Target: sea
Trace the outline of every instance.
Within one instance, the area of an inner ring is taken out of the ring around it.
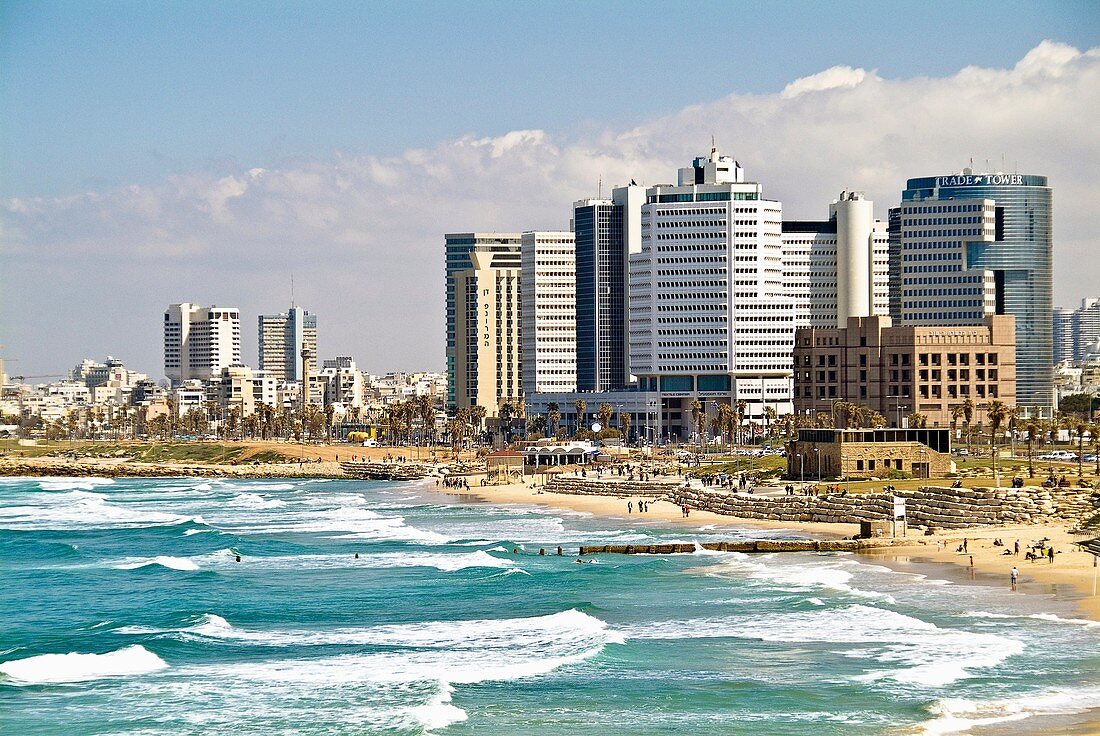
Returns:
[[[599,735],[614,734],[936,734],[1025,732],[1057,716],[1100,708],[1100,625],[1074,616],[1070,604],[997,586],[939,579],[925,568],[890,569],[847,553],[602,555],[577,561],[578,544],[688,542],[796,534],[748,529],[687,528],[625,512],[620,520],[532,505],[495,505],[422,482],[260,479],[0,479],[0,732],[7,734],[419,734]]]

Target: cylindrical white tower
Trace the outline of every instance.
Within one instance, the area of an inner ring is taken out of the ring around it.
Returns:
[[[842,192],[839,199],[833,206],[836,218],[837,234],[837,327],[846,327],[848,318],[871,316],[873,308],[873,229],[874,225],[873,202],[864,198],[863,192]]]

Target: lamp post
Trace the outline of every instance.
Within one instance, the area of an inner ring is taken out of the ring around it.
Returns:
[[[822,473],[820,453],[820,449],[814,446],[813,450],[815,454],[815,463],[817,467],[818,481],[819,486],[822,479]]]
[[[805,457],[803,453],[799,453],[800,467],[800,485],[804,485],[804,457]]]

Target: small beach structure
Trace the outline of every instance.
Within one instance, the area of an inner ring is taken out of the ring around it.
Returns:
[[[600,455],[599,447],[590,442],[576,442],[556,443],[546,440],[541,440],[537,443],[526,447],[523,452],[526,464],[534,468],[565,465],[586,465],[595,461]]]
[[[485,457],[487,481],[491,483],[508,483],[523,479],[525,458],[523,453],[510,450],[500,450],[491,453]]]
[[[941,477],[958,469],[950,455],[950,431],[945,428],[917,429],[894,428],[860,429],[799,428],[796,441],[787,444],[788,477],[805,479],[841,477],[887,477],[893,471],[908,474],[916,478]]]

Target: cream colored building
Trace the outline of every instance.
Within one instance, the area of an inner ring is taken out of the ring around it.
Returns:
[[[523,359],[523,390],[526,395],[550,392],[568,392],[577,390],[577,285],[575,237],[573,232],[523,232],[521,239],[521,336]]]
[[[471,267],[454,273],[456,337],[454,369],[457,407],[461,409],[480,404],[485,408],[489,417],[497,416],[500,404],[506,400],[516,400],[522,396],[520,329],[520,255],[517,247],[505,252],[476,250],[470,253]]]

